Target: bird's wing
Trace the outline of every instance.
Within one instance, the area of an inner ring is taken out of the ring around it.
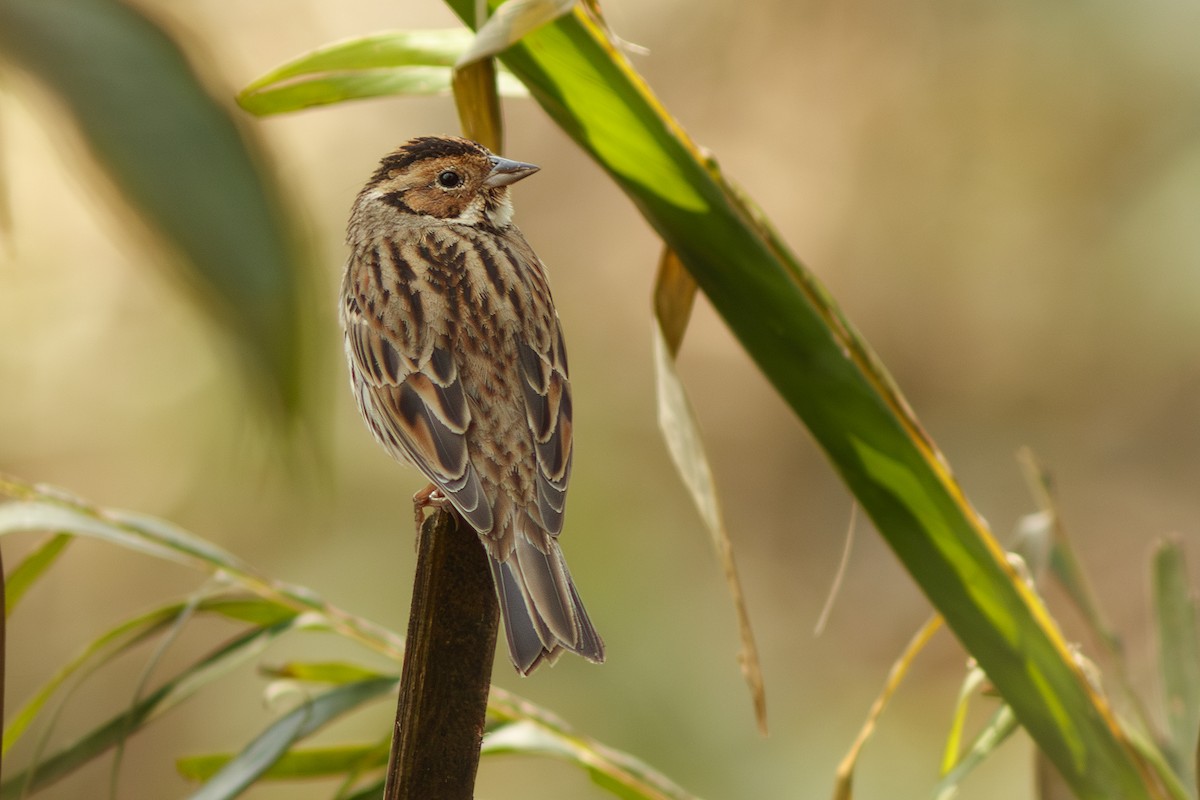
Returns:
[[[346,347],[357,380],[360,403],[376,435],[393,456],[413,463],[443,492],[473,528],[482,533],[492,530],[493,516],[478,475],[469,458],[465,433],[472,419],[458,369],[445,337],[436,337],[432,343],[418,335],[410,352],[401,352],[394,342],[409,343],[405,338],[387,335],[377,320],[365,316],[353,301],[345,307]]]
[[[533,436],[536,456],[537,505],[542,528],[556,537],[562,528],[566,492],[571,470],[573,429],[571,389],[561,328],[556,314],[550,309],[548,314],[553,333],[542,347],[524,339],[517,344],[527,424]]]

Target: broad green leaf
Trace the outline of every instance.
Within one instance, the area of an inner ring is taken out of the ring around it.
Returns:
[[[1200,634],[1198,630],[1195,595],[1190,585],[1179,539],[1174,537],[1160,541],[1152,559],[1152,607],[1155,623],[1161,688],[1169,735],[1168,757],[1180,779],[1195,795],[1196,781],[1195,757],[1200,733]]]
[[[334,777],[355,771],[386,766],[389,752],[387,742],[383,742],[382,748],[379,744],[367,745],[350,745],[294,749],[286,753],[260,776],[264,780],[291,780]],[[198,782],[210,779],[235,758],[235,754],[210,754],[177,759],[176,766],[181,776],[189,780]]]
[[[271,70],[245,87],[239,95],[239,99],[272,84],[279,84],[295,77],[333,72],[384,69],[411,66],[432,66],[451,67],[471,43],[473,36],[465,27],[440,30],[390,31],[340,41],[315,49]]]
[[[115,0],[0,0],[0,57],[31,74],[60,101],[95,158],[130,205],[181,260],[179,274],[232,336],[252,384],[272,409],[295,410],[300,396],[302,321],[310,316],[303,305],[302,270],[277,190],[262,168],[258,147],[203,86],[175,42],[134,6]]]
[[[200,788],[190,796],[190,800],[227,800],[240,794],[261,776],[289,750],[295,742],[311,734],[328,722],[395,688],[397,682],[391,678],[378,678],[337,687],[303,704],[270,726]]]
[[[398,94],[409,95],[435,95],[449,93],[452,71],[443,67],[419,66],[393,69],[378,69],[319,76],[267,88],[239,96],[238,101],[246,111],[261,116],[295,111],[319,105]]]
[[[69,544],[73,537],[65,534],[57,534],[49,537],[39,546],[32,551],[5,577],[5,614],[10,617],[24,595],[55,562]]]
[[[448,93],[451,89],[453,64],[471,43],[473,35],[465,29],[388,32],[339,42],[310,52],[272,70],[251,83],[239,93],[237,99],[242,108],[257,115],[284,113],[324,104],[391,95],[424,95]],[[526,94],[523,86],[509,73],[502,71],[498,77],[499,92],[512,97]]]
[[[62,748],[59,752],[0,784],[0,800],[10,800],[46,787],[76,770],[84,764],[103,754],[158,717],[188,699],[207,684],[260,653],[272,640],[290,629],[290,623],[269,628],[252,630],[239,636],[193,664],[151,693],[140,699],[127,711],[112,718],[78,740]]]
[[[1024,585],[954,479],[946,461],[918,423],[893,381],[814,275],[797,260],[757,208],[724,179],[711,156],[701,151],[664,109],[595,19],[577,5],[572,13],[531,32],[499,56],[550,116],[612,176],[683,263],[757,364],[816,439],[881,534],[1038,743],[1081,797],[1167,797],[1152,765],[1135,752],[1104,698],[1090,685],[1038,597]],[[464,22],[473,22],[473,0],[447,0]]]

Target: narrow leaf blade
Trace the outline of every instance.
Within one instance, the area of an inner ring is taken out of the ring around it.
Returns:
[[[687,281],[682,264],[668,251],[664,256],[657,285],[655,307],[661,315],[655,330],[654,351],[659,425],[673,462],[709,532],[734,607],[741,643],[738,660],[745,680],[750,690],[758,728],[764,736],[768,732],[765,689],[758,652],[733,551],[733,547],[719,504],[716,486],[694,413],[674,364],[674,352],[678,349],[696,288],[694,282]]]
[[[348,745],[300,749],[294,749],[286,753],[261,775],[261,779],[275,781],[334,777],[357,771],[386,766],[389,751],[385,743],[382,747],[378,744],[366,745]],[[176,763],[177,771],[186,779],[197,782],[209,780],[234,759],[236,754],[226,753],[195,756],[178,759]]]
[[[73,537],[61,533],[50,536],[15,567],[5,580],[5,614],[10,617],[25,594],[49,569],[69,545]]]
[[[157,689],[141,698],[125,712],[117,715],[24,773],[12,777],[0,784],[0,800],[8,800],[22,796],[24,792],[36,792],[70,774],[83,765],[113,748],[154,719],[190,697],[201,688],[257,654],[273,639],[290,629],[290,624],[252,630],[238,637],[187,668]]]
[[[190,800],[226,800],[237,796],[275,764],[299,740],[309,735],[323,725],[384,693],[394,689],[396,682],[393,678],[377,678],[337,687],[303,704],[274,723],[264,731],[199,789],[190,796]]]
[[[1194,593],[1188,582],[1187,571],[1179,538],[1173,537],[1160,541],[1154,553],[1152,564],[1152,594],[1163,702],[1167,717],[1169,738],[1168,757],[1184,785],[1196,787],[1196,767],[1195,758],[1200,730],[1200,633],[1197,626],[1197,613]]]
[[[814,436],[889,545],[1011,706],[1024,726],[1082,796],[1165,797],[1156,767],[1137,752],[1119,725],[1106,698],[1092,687],[1039,599],[1025,586],[953,477],[946,460],[923,429],[881,363],[817,279],[798,260],[758,209],[722,176],[714,158],[697,147],[657,100],[600,24],[577,5],[573,12],[529,33],[499,55],[558,124],[611,175],[685,265],[749,353]],[[446,0],[464,21],[473,22],[473,0]]]
[[[451,67],[472,41],[473,35],[464,28],[437,30],[391,31],[343,40],[308,52],[268,72],[248,85],[239,95],[239,99],[274,84],[278,84],[299,76],[344,71],[353,71],[413,66],[430,66]]]
[[[260,116],[290,112],[320,105],[399,94],[415,96],[445,94],[450,90],[451,73],[449,68],[424,66],[389,69],[376,69],[317,76],[241,94],[238,100],[243,109]]]
[[[299,403],[303,306],[303,271],[277,189],[264,173],[256,146],[202,84],[174,40],[134,6],[114,0],[6,0],[0,4],[0,52],[35,77],[58,98],[75,123],[89,150],[133,209],[180,259],[177,273],[232,338],[241,356],[248,379],[268,408],[294,411]]]

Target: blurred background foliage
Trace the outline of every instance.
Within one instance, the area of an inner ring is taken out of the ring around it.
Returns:
[[[1028,443],[1057,474],[1060,510],[1116,628],[1125,638],[1135,684],[1153,689],[1146,589],[1151,538],[1174,530],[1193,540],[1200,524],[1200,434],[1195,411],[1200,379],[1200,228],[1200,55],[1193,45],[1200,9],[1170,2],[1147,6],[848,2],[644,4],[611,0],[603,8],[616,34],[649,50],[633,61],[679,120],[755,198],[881,356],[980,511],[1001,535],[1034,506],[1012,455]],[[759,739],[734,659],[737,632],[705,534],[664,453],[654,419],[649,302],[659,242],[627,201],[530,101],[506,100],[509,154],[544,167],[516,196],[519,224],[549,266],[571,349],[579,447],[565,547],[613,656],[601,670],[572,660],[524,681],[500,663],[495,680],[552,709],[600,740],[636,754],[702,797],[823,796],[890,663],[929,609],[878,537],[858,536],[842,592],[823,637],[811,633],[839,557],[851,501],[805,433],[702,300],[679,358],[718,475],[764,663],[773,735]],[[286,467],[278,438],[206,317],[160,266],[163,259],[93,165],[61,107],[19,70],[3,70],[0,148],[9,220],[0,257],[0,470],[67,487],[100,503],[160,514],[224,546],[278,577],[318,588],[331,602],[400,629],[414,560],[406,503],[420,482],[379,453],[361,426],[346,389],[333,311],[348,205],[382,153],[414,134],[458,130],[449,98],[371,101],[243,124],[269,156],[317,273],[317,300],[303,318],[310,404],[301,421],[329,458],[311,471]],[[322,43],[379,29],[454,25],[440,3],[139,2],[177,38],[220,102],[274,65]],[[21,697],[98,631],[195,582],[191,573],[84,540],[27,599],[12,624],[10,662],[9,697]],[[866,750],[855,785],[860,797],[921,797],[931,785],[963,668],[963,652],[944,633],[917,664]],[[225,748],[266,724],[260,679],[231,675],[222,703],[182,708],[128,745],[125,785],[148,797],[181,795],[173,757]],[[481,764],[481,797],[535,796],[604,797],[571,767],[494,757]],[[971,798],[1024,797],[1033,783],[1029,743],[1018,736],[967,784]],[[123,707],[143,665],[132,658],[127,675],[105,675],[68,706],[62,726],[86,724]],[[106,775],[98,763],[45,795],[67,799]],[[258,798],[301,796],[291,787],[255,790]],[[285,661],[302,640],[268,651],[267,660]],[[73,49],[58,56],[80,71],[90,67]],[[382,703],[370,734],[391,715]]]

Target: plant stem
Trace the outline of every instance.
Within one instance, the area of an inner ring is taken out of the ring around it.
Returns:
[[[471,800],[477,771],[498,628],[498,604],[485,551],[474,532],[460,523],[451,511],[442,508],[425,521],[419,533],[418,558],[396,718],[383,800],[412,800],[434,798]]]

